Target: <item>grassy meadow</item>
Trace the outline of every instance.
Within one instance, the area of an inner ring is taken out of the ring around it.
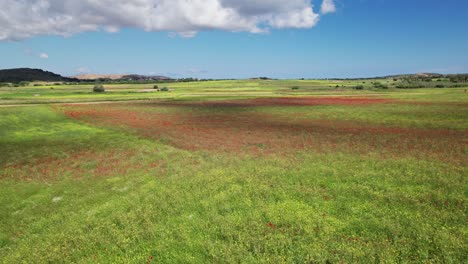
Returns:
[[[396,89],[378,89],[371,86],[371,81],[279,80],[244,80],[157,84],[171,89],[167,92],[153,90],[153,84],[121,84],[105,85],[106,93],[91,93],[92,85],[51,85],[0,88],[0,263],[464,263],[468,257],[467,192],[468,94],[464,88]],[[351,88],[364,82],[364,90]]]

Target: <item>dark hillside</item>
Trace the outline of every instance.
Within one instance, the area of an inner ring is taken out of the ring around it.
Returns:
[[[61,82],[65,82],[78,81],[77,79],[71,78],[67,78],[57,74],[39,69],[21,68],[11,69],[0,70],[0,82],[5,82],[16,83],[24,81],[40,81]]]

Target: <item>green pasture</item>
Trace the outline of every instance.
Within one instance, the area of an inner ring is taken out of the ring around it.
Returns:
[[[144,93],[139,90],[151,89],[153,85],[106,85],[107,93],[91,94],[92,85],[0,88],[0,103],[10,107],[0,107],[0,263],[465,263],[468,255],[467,200],[467,164],[429,156],[419,157],[412,154],[396,153],[388,158],[378,155],[384,146],[371,146],[373,151],[356,153],[351,149],[335,149],[325,152],[310,150],[292,150],[287,153],[275,152],[264,154],[182,149],[163,139],[148,138],[122,126],[95,125],[66,116],[62,105],[46,105],[53,102],[131,101],[126,103],[112,103],[122,109],[157,114],[191,111],[195,114],[266,114],[293,122],[305,120],[325,120],[374,127],[418,129],[422,131],[445,130],[466,134],[468,121],[467,93],[461,88],[400,90],[352,89],[356,82],[305,81],[265,81],[248,80],[166,84],[173,91]],[[192,106],[178,108],[150,103],[169,100],[179,102],[306,95],[311,96],[371,96],[399,101],[385,104],[347,105],[228,107],[199,108]],[[465,152],[452,154],[466,158],[466,147]],[[451,137],[441,138],[450,143]]]
[[[454,101],[460,100],[460,94],[464,93],[464,88],[422,89],[397,89],[391,86],[392,80],[378,82],[390,85],[390,89],[378,89],[373,86],[374,81],[370,80],[340,81],[314,80],[228,80],[226,81],[208,81],[184,83],[132,84],[110,84],[104,85],[106,92],[98,94],[92,92],[93,84],[59,85],[51,83],[40,86],[14,87],[0,87],[0,105],[81,102],[138,100],[171,99],[222,97],[267,97],[321,95],[333,96],[340,95],[373,95],[403,99],[426,100],[438,100],[440,95],[444,95],[445,100]],[[171,90],[167,92],[153,90],[155,84],[160,88],[167,87]],[[361,90],[354,90],[357,85],[363,85],[365,89]]]

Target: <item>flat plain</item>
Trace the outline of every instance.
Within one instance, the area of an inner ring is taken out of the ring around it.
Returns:
[[[0,88],[0,261],[4,263],[82,262],[101,263],[129,262],[144,263],[240,263],[397,263],[464,263],[468,256],[467,199],[468,94],[466,88],[388,89],[373,88],[370,80],[348,81],[308,80],[229,80],[217,81],[159,84],[170,88],[168,92],[158,91],[151,84],[105,84],[106,93],[91,93],[92,85],[53,85]],[[363,82],[363,90],[352,89]]]

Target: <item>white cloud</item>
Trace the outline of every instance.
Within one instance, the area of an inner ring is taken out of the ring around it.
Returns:
[[[332,13],[336,12],[336,8],[335,4],[333,0],[323,0],[321,7],[321,13],[323,14]]]
[[[48,59],[49,57],[50,56],[46,53],[40,53],[39,56],[39,58],[44,59]]]
[[[316,25],[319,19],[319,15],[313,11],[313,7],[310,0],[161,0],[85,0],[81,1],[73,0],[0,0],[0,26],[0,40],[19,40],[39,35],[57,35],[68,36],[81,32],[103,30],[110,32],[116,32],[123,28],[138,28],[148,31],[164,31],[173,32],[180,37],[194,37],[199,31],[214,30],[223,30],[235,32],[245,32],[258,33],[267,32],[271,28],[310,28]],[[333,2],[329,0],[324,0],[322,7],[322,13],[328,13],[334,7]]]

